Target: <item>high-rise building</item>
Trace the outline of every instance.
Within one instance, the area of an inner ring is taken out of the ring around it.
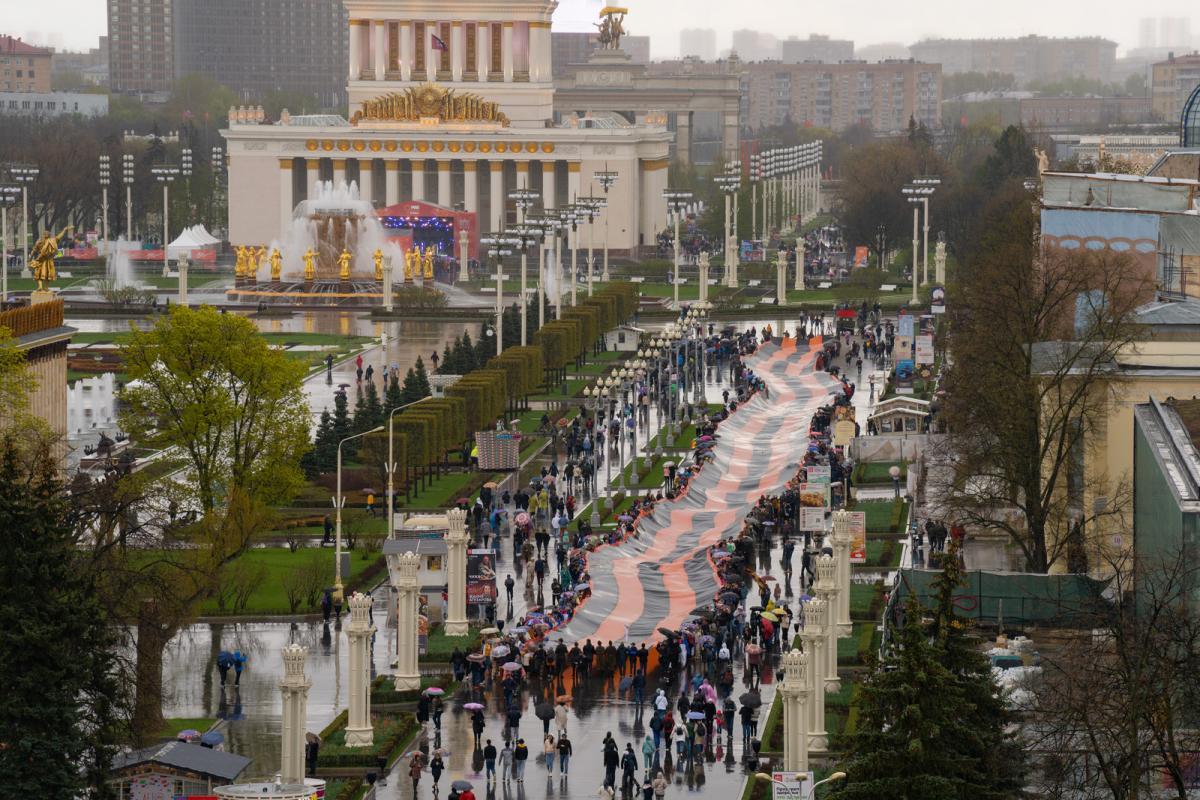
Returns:
[[[745,65],[747,111],[744,125],[751,130],[788,123],[842,130],[857,124],[865,124],[877,131],[898,131],[907,128],[910,118],[931,128],[941,127],[941,65],[908,61],[888,61],[871,64],[859,61],[834,64],[805,63],[799,64],[764,63]]]
[[[51,87],[51,70],[52,50],[31,45],[17,38],[5,35],[0,37],[0,91],[13,92],[49,92]]]
[[[685,28],[680,31],[680,58],[694,57],[706,61],[715,61],[717,53],[716,30],[709,28]]]
[[[175,78],[172,15],[173,5],[171,0],[108,0],[109,62],[109,85],[113,92],[137,94],[165,94],[170,91]]]
[[[785,63],[791,64],[809,61],[813,62],[836,63],[854,58],[854,42],[850,40],[836,40],[824,35],[813,34],[807,39],[790,38],[781,42],[781,60]]]
[[[247,102],[259,101],[269,91],[284,91],[313,96],[322,108],[339,108],[345,104],[345,65],[348,60],[348,17],[341,0],[174,0],[174,74],[178,77],[201,73],[236,91]]]
[[[972,72],[994,72],[1014,75],[1018,83],[1023,85],[1033,81],[1053,82],[1076,78],[1086,78],[1108,83],[1111,79],[1117,46],[1116,42],[1098,37],[1058,38],[1026,36],[1006,39],[930,39],[921,41],[909,47],[912,57],[918,61],[941,64],[945,74]]]
[[[746,29],[739,29],[732,32],[732,50],[743,61],[756,61],[777,60],[779,56],[779,43],[777,37],[770,33]]]
[[[583,32],[553,32],[551,37],[552,59],[552,66],[556,71],[570,64],[585,63],[597,49],[599,44],[598,34]],[[648,64],[650,60],[650,36],[621,36],[620,49],[630,56],[630,62],[636,64]]]
[[[1179,119],[1185,102],[1200,83],[1200,53],[1193,53],[1188,55],[1172,56],[1165,60],[1152,65],[1152,75],[1151,90],[1153,112],[1158,119],[1172,122]]]

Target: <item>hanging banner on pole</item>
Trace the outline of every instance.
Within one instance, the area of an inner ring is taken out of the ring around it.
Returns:
[[[850,512],[849,516],[848,531],[851,537],[850,556],[850,563],[866,563],[866,512]]]
[[[916,336],[916,351],[915,362],[917,366],[926,365],[932,365],[934,362],[934,343],[932,335],[924,334]]]

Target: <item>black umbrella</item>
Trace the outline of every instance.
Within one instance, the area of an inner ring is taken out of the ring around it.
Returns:
[[[545,720],[551,720],[554,716],[554,708],[552,704],[548,702],[537,703],[535,707],[535,714],[538,719]]]
[[[674,638],[678,636],[678,632],[668,628],[664,627],[660,627],[656,630],[661,634],[665,636]]]
[[[691,613],[692,615],[706,619],[711,619],[714,615],[714,609],[710,606],[704,606],[694,609]]]
[[[463,792],[470,790],[473,790],[473,784],[467,781],[459,779],[455,781],[451,784],[451,788],[456,791]]]
[[[756,692],[748,692],[741,695],[739,699],[742,705],[746,706],[755,707],[761,706],[762,703],[760,695]]]

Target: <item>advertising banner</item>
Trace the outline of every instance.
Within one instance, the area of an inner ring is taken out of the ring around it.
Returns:
[[[474,605],[486,605],[495,603],[497,596],[497,591],[495,567],[496,561],[496,551],[491,549],[473,549],[468,551],[467,562],[467,603]]]
[[[809,796],[814,785],[813,772],[786,772],[778,771],[772,773],[773,800],[810,800]]]
[[[831,479],[831,467],[827,465],[813,465],[806,468],[806,475],[809,483],[829,483]]]
[[[830,504],[830,483],[800,483],[799,490],[800,507],[827,509]]]
[[[932,365],[934,362],[934,337],[928,334],[916,336],[916,348],[915,363],[917,366],[926,365]]]
[[[851,536],[850,563],[866,563],[866,512],[850,512],[849,532]]]
[[[909,358],[901,358],[896,361],[895,384],[895,390],[897,395],[910,395],[914,393],[913,383],[915,367],[913,359]]]
[[[799,521],[801,530],[810,531],[821,531],[825,530],[825,517],[826,511],[824,507],[818,508],[806,507],[801,509],[801,513]]]

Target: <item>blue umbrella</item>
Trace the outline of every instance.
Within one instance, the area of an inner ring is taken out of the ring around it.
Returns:
[[[219,732],[213,731],[202,735],[200,739],[200,744],[210,747],[214,747],[223,743],[225,738],[223,734]]]

